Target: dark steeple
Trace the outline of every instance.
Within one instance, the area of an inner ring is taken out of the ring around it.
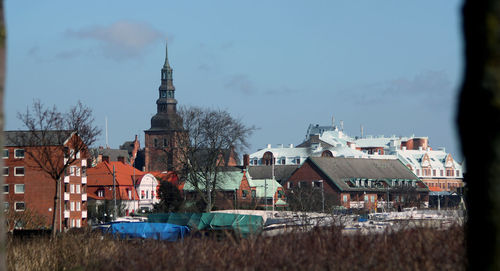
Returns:
[[[177,102],[175,98],[175,88],[173,84],[172,69],[170,66],[168,59],[168,50],[166,45],[166,50],[165,61],[163,66],[161,70],[161,84],[159,87],[159,97],[156,102],[157,106],[157,114],[151,118],[151,130],[177,130],[182,129],[182,123],[180,118],[177,114],[176,109]]]

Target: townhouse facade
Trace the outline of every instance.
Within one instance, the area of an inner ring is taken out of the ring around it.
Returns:
[[[127,216],[140,211],[149,211],[153,209],[155,203],[160,202],[157,193],[159,182],[153,174],[140,171],[129,164],[121,161],[104,161],[91,168],[88,169],[88,196],[92,206],[96,210],[92,210],[93,213],[97,213],[100,206],[107,204],[112,206],[106,215],[123,215]],[[115,200],[117,204],[115,211]]]
[[[215,206],[218,209],[232,209],[245,208],[249,209],[262,208],[271,208],[273,205],[285,208],[286,204],[284,189],[275,179],[253,178],[245,167],[226,167],[218,173],[216,190],[217,188],[217,192]],[[197,198],[198,190],[192,182],[185,182],[183,185],[183,192],[189,200]],[[204,184],[198,184],[199,190],[206,191]]]
[[[330,199],[328,207],[339,206],[349,209],[366,209],[370,210],[400,208],[410,206],[427,207],[429,199],[429,190],[425,184],[397,159],[364,159],[333,157],[310,157],[289,178],[285,186],[288,194],[292,191],[296,193],[302,189],[316,189]],[[306,201],[312,199],[301,199]]]
[[[37,227],[51,228],[52,224],[52,219],[55,211],[56,220],[55,225],[56,230],[61,231],[70,228],[84,227],[87,223],[87,179],[86,175],[87,161],[87,154],[86,149],[75,153],[72,148],[71,143],[78,134],[66,131],[49,131],[45,134],[55,139],[49,146],[22,146],[15,138],[31,136],[29,131],[5,131],[5,143],[3,151],[3,158],[4,164],[3,169],[4,183],[3,187],[4,201],[4,209],[7,213],[6,218],[15,217],[8,229],[19,228],[30,228],[30,219],[40,219],[42,224]],[[48,162],[53,163],[59,168],[66,164],[70,158],[72,163],[67,167],[59,186],[60,196],[59,206],[54,211],[54,198],[56,194],[56,181],[34,161],[40,158],[34,156],[43,151],[50,151],[53,155]],[[55,140],[57,138],[66,138],[64,142]],[[29,213],[30,217],[23,216]]]
[[[450,153],[446,153],[445,148],[432,149],[429,145],[429,139],[425,137],[417,137],[413,136],[405,137],[392,136],[388,137],[382,136],[375,137],[371,136],[351,137],[346,134],[338,126],[321,126],[312,124],[308,127],[305,140],[295,147],[291,144],[287,146],[279,145],[274,147],[270,145],[249,155],[249,166],[264,166],[301,165],[309,157],[331,157],[383,159],[396,159],[400,161],[406,166],[428,186],[440,191],[447,191],[452,192],[460,189],[464,186],[463,177],[463,165],[455,160]]]

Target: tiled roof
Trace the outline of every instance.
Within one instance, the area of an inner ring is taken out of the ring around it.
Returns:
[[[159,182],[164,181],[168,181],[168,182],[173,184],[180,190],[182,190],[184,186],[184,183],[180,182],[178,177],[176,173],[172,171],[166,171],[162,172],[150,172],[158,181]]]
[[[236,189],[239,189],[243,176],[244,173],[240,170],[236,171],[224,171],[218,172],[217,179],[217,189],[224,190],[230,190],[232,191]],[[194,186],[191,182],[187,181],[186,181],[183,188],[184,190],[191,191],[195,190]],[[199,186],[201,190],[205,189],[204,187],[204,183],[200,182]]]
[[[248,172],[249,176],[253,179],[272,179],[272,166],[261,165],[259,166],[248,166]],[[274,165],[274,175],[276,180],[286,181],[299,166],[297,165]]]
[[[42,144],[49,146],[59,146],[64,144],[66,140],[68,140],[73,132],[74,131],[60,130],[58,131],[38,131],[34,132],[30,131],[4,131],[4,146],[22,146]],[[27,142],[30,144],[23,144],[23,142]]]
[[[256,197],[269,197],[267,198],[273,197],[278,189],[278,188],[282,187],[277,181],[270,179],[249,179],[249,186],[251,187],[255,187],[256,191]],[[267,185],[267,190],[266,188]]]
[[[146,173],[136,169],[130,165],[119,162],[101,162],[95,167],[87,169],[87,182],[89,186],[94,185],[102,186],[103,185],[108,186],[113,184],[113,165],[115,169],[115,185],[122,185],[133,186],[133,179],[138,180]]]
[[[417,180],[421,182],[415,175],[398,160],[390,159],[365,159],[349,158],[327,157],[311,157],[306,161],[309,161],[320,169],[340,190],[352,190],[344,181],[346,179],[358,178],[367,179],[398,179]]]

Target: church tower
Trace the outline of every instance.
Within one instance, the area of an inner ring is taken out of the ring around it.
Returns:
[[[157,113],[151,119],[151,128],[145,131],[145,171],[160,171],[173,170],[179,167],[176,153],[177,151],[177,142],[180,136],[184,134],[182,120],[176,111],[177,101],[175,98],[175,88],[173,84],[172,69],[168,60],[168,49],[166,45],[165,61],[161,71],[161,83],[159,87],[159,96],[156,102],[157,108]]]

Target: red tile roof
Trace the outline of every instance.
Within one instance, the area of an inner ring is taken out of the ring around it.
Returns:
[[[113,185],[113,167],[115,174],[116,199],[120,199],[129,200],[128,191],[132,191],[132,199],[140,199],[134,187],[134,180],[138,183],[146,173],[136,169],[130,165],[119,162],[101,162],[95,167],[87,169],[87,185],[88,187],[87,192],[89,197],[96,199],[113,199],[113,190],[108,191]],[[97,197],[98,190],[104,190],[104,197]]]
[[[443,191],[441,188],[437,187],[429,187],[429,190],[432,192],[439,192]]]

